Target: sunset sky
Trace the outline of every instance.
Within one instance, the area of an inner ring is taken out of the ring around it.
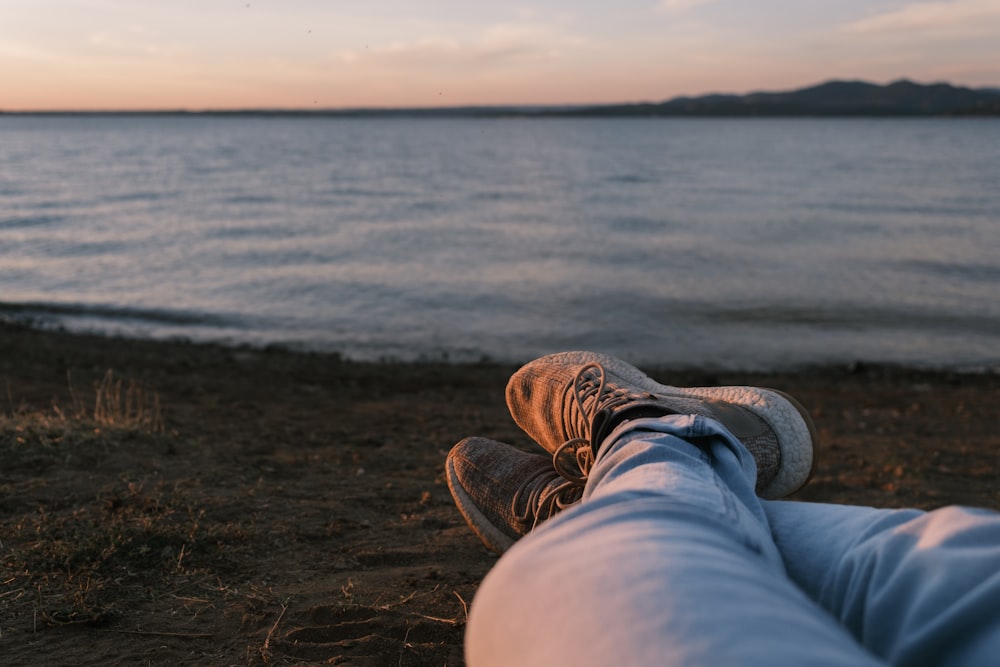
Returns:
[[[122,109],[319,108],[587,103],[657,101],[678,95],[796,88],[834,78],[864,79],[882,84],[903,77],[926,83],[942,81],[971,86],[1000,86],[1000,0],[603,0],[558,0],[482,3],[459,0],[87,0],[0,0],[0,110]]]

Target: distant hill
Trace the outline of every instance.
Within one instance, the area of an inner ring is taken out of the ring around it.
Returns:
[[[714,94],[695,97],[678,97],[659,103],[647,103],[577,106],[481,106],[406,108],[312,109],[242,109],[195,111],[173,110],[151,111],[109,111],[83,112],[73,111],[5,112],[0,108],[0,115],[192,115],[225,117],[233,116],[356,117],[425,117],[430,118],[469,117],[663,116],[941,116],[1000,115],[1000,87],[975,89],[954,86],[947,83],[921,84],[902,79],[884,86],[867,82],[833,80],[813,86],[785,92],[756,92],[744,95]]]
[[[679,97],[660,103],[608,105],[579,108],[569,113],[587,115],[737,116],[839,116],[843,115],[876,116],[984,115],[1000,115],[1000,89],[973,89],[942,83],[925,85],[902,79],[884,86],[862,81],[830,81],[813,86],[785,92],[757,92],[744,95],[715,94],[696,97]]]

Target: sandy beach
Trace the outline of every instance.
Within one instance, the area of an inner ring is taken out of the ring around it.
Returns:
[[[477,435],[533,447],[508,416],[502,392],[514,365],[354,363],[332,355],[115,339],[44,332],[7,324],[0,326],[0,648],[5,664],[287,665],[291,664],[460,665],[467,608],[495,557],[481,546],[453,505],[442,473],[445,454],[462,437]],[[659,381],[681,385],[753,384],[779,388],[798,397],[814,417],[822,441],[816,475],[796,500],[930,508],[955,503],[1000,508],[1000,437],[995,426],[1000,376],[928,372],[861,364],[773,374],[703,374],[644,368]]]

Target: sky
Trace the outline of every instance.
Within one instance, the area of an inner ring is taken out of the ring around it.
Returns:
[[[923,83],[943,81],[974,87],[1000,87],[1000,0],[566,0],[483,2],[463,0],[0,0],[0,110],[94,110],[407,107],[482,105],[549,105],[660,101],[681,95],[794,89],[832,79],[860,79],[884,84],[903,77]]]

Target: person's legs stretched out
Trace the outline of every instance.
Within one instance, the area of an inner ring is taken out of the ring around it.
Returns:
[[[660,385],[620,360],[592,353],[569,353],[542,358],[517,372],[508,387],[508,403],[516,422],[553,455],[551,459],[480,438],[457,444],[448,459],[448,483],[467,521],[489,547],[502,552],[537,525],[569,507],[501,559],[476,596],[467,634],[469,664],[726,664],[874,664],[878,658],[899,664],[985,664],[1000,651],[1000,514],[951,507],[927,514],[801,503],[760,501],[755,494],[776,498],[804,484],[811,469],[814,433],[802,407],[777,392],[746,387],[682,389]]]
[[[507,397],[516,421],[557,458],[570,454],[563,468],[578,466],[585,481],[583,500],[550,519],[510,549],[484,581],[472,605],[465,649],[470,665],[596,664],[765,664],[879,664],[845,630],[807,598],[786,576],[781,556],[772,542],[765,514],[755,494],[756,465],[746,446],[719,423],[718,418],[741,421],[753,446],[773,459],[781,459],[779,438],[767,418],[799,414],[793,405],[761,391],[750,401],[758,410],[691,395],[657,396],[623,366],[608,364],[608,358],[562,355],[531,363],[512,378]],[[508,454],[524,476],[522,488],[508,479],[503,496],[493,500],[501,508],[519,504],[544,518],[560,506],[550,498],[568,491],[540,465],[541,460],[496,443],[493,456]],[[457,446],[450,457],[449,481],[453,489],[475,492],[480,484],[490,485],[490,467],[468,462],[489,452],[489,444],[473,439]],[[808,428],[797,428],[787,447],[801,470],[783,483],[792,487],[805,481],[811,466],[812,443]],[[499,520],[502,511],[464,512],[472,525]],[[780,460],[771,481],[782,477]],[[506,529],[515,536],[526,523]],[[514,511],[533,522],[532,512]]]

